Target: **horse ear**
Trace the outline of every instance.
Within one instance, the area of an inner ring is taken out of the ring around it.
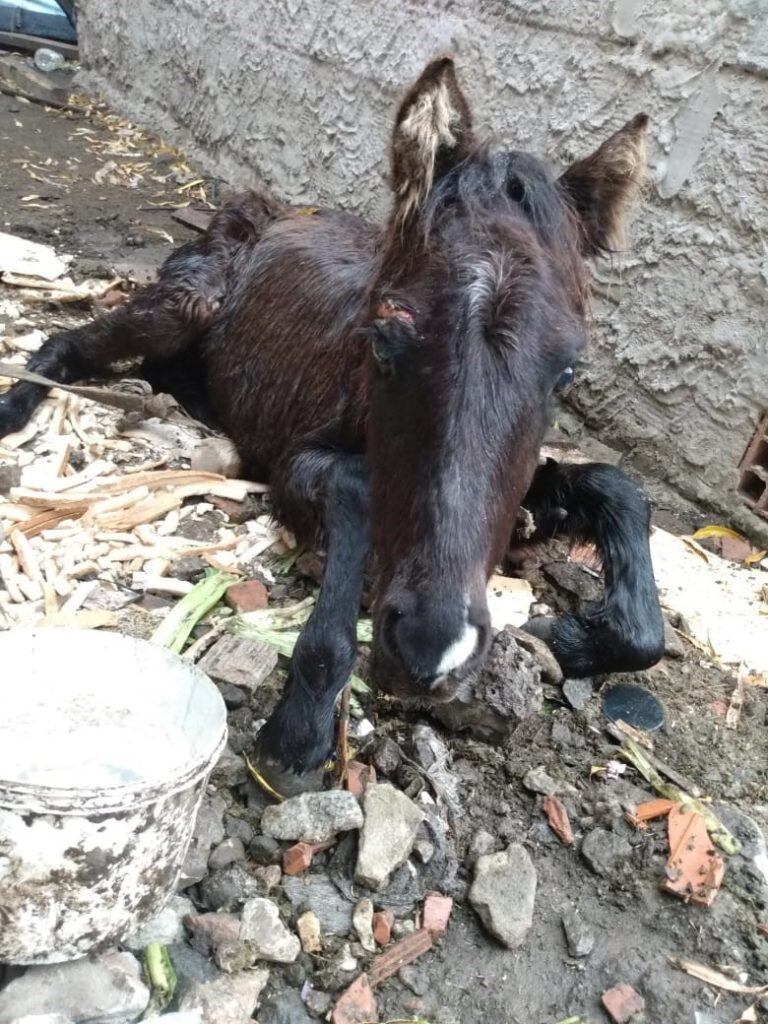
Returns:
[[[646,158],[645,145],[648,123],[648,115],[638,114],[608,139],[591,155],[574,163],[561,175],[559,182],[580,220],[583,229],[582,244],[585,255],[591,257],[622,248],[625,243],[625,223],[628,210],[644,182],[646,174]]]
[[[468,155],[473,145],[472,118],[468,103],[458,84],[453,59],[441,58],[428,64],[402,102],[395,121],[391,150],[392,182],[396,200],[396,219],[402,223],[424,200],[435,181]]]

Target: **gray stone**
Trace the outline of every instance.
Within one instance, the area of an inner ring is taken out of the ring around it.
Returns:
[[[233,751],[231,747],[227,745],[212,772],[211,781],[215,786],[230,788],[247,783],[248,774],[243,757]]]
[[[324,935],[346,936],[351,932],[353,907],[351,903],[343,897],[330,879],[323,875],[309,875],[296,877],[287,876],[283,879],[282,888],[285,895],[297,911],[311,910],[318,917]]]
[[[226,804],[221,796],[205,794],[201,804],[191,842],[180,873],[178,888],[184,889],[203,880],[208,872],[208,860],[212,847],[224,839],[223,817],[226,809]]]
[[[456,696],[452,701],[434,706],[430,711],[445,727],[455,731],[467,732],[483,741],[503,744],[508,741],[521,722],[540,713],[543,702],[542,669],[535,656],[522,648],[509,631],[504,630],[494,638],[488,659],[478,673],[469,676],[460,683]]]
[[[271,995],[263,1004],[259,1011],[258,1024],[312,1024],[312,1020],[298,992],[291,990],[286,990]]]
[[[195,913],[195,908],[193,903],[185,897],[173,895],[165,908],[129,936],[123,943],[125,947],[133,952],[140,952],[154,941],[166,946],[183,940],[185,936],[183,921],[186,916]]]
[[[0,1024],[9,1024],[16,1018],[32,1014],[57,1013],[70,1018],[77,1024],[97,1020],[106,1024],[125,1024],[136,1020],[149,1003],[150,993],[142,978],[141,964],[130,952],[114,952],[66,963],[28,968],[24,974],[9,982],[0,994]]]
[[[240,940],[233,942],[223,942],[217,946],[214,955],[214,960],[217,966],[224,972],[230,974],[246,970],[253,966],[257,959],[256,954],[251,944]]]
[[[603,877],[610,877],[632,854],[632,848],[626,839],[614,833],[602,828],[596,828],[584,838],[581,849],[582,855],[592,870],[597,874]]]
[[[250,692],[254,692],[276,668],[278,656],[276,648],[272,645],[229,634],[226,634],[215,642],[198,664],[201,669],[217,682],[228,683],[245,689]]]
[[[402,983],[416,995],[420,997],[425,995],[429,989],[429,982],[422,972],[412,966],[405,966],[398,971],[398,976]]]
[[[266,890],[263,880],[248,871],[243,862],[237,862],[206,876],[200,887],[201,899],[207,908],[213,911],[238,909],[246,899],[263,895]]]
[[[273,864],[271,865],[259,866],[253,869],[253,873],[263,884],[265,892],[267,894],[280,885],[282,875],[281,866]]]
[[[435,845],[426,839],[417,839],[414,845],[413,853],[420,862],[425,865],[431,861],[435,853]]]
[[[326,1017],[330,1010],[333,1003],[333,999],[332,994],[318,990],[313,989],[306,995],[306,1005],[307,1009],[312,1016],[322,1019]]]
[[[569,952],[572,957],[581,958],[589,956],[594,947],[595,939],[594,934],[586,923],[577,907],[567,907],[562,914],[562,922],[567,942]]]
[[[563,693],[568,703],[574,710],[579,711],[583,710],[588,704],[593,696],[593,683],[591,679],[587,678],[579,679],[567,679],[562,686]]]
[[[246,855],[245,847],[241,839],[235,838],[227,838],[217,845],[210,855],[208,863],[209,869],[213,871],[226,867],[233,863],[244,860]]]
[[[249,846],[255,838],[255,829],[251,823],[243,818],[231,814],[227,814],[224,819],[225,832],[228,837],[240,839],[244,846]]]
[[[208,954],[203,955],[185,941],[168,947],[168,952],[174,967],[177,978],[176,996],[179,1000],[194,984],[204,984],[219,977],[219,971],[209,959]]]
[[[289,930],[282,921],[277,905],[268,899],[258,898],[248,900],[244,905],[241,920],[240,939],[252,946],[258,958],[279,963],[294,963],[302,949],[298,937]]]
[[[474,880],[468,898],[488,932],[509,948],[514,949],[522,945],[532,925],[537,879],[536,870],[526,850],[520,844],[513,844],[503,851],[482,856],[477,861]]]
[[[368,787],[364,796],[365,821],[361,834],[355,875],[356,881],[370,888],[376,889],[386,884],[392,872],[408,858],[413,848],[418,830],[424,818],[423,812],[408,797],[388,784],[376,784]]]
[[[482,856],[487,853],[493,853],[496,848],[497,844],[496,838],[483,828],[479,828],[473,837],[467,852],[466,862],[470,867],[476,862],[477,858]]]
[[[372,749],[372,759],[374,766],[378,772],[386,776],[393,776],[402,762],[403,755],[398,744],[388,737],[383,736],[375,739]]]
[[[307,793],[266,808],[262,816],[261,826],[264,833],[278,839],[316,843],[326,842],[342,832],[360,828],[363,824],[363,815],[356,798],[349,791],[339,790]]]
[[[181,999],[180,1011],[201,1009],[205,1024],[247,1024],[257,1007],[260,995],[269,980],[269,971],[264,968],[237,974],[221,976],[209,983],[193,983]]]
[[[282,856],[282,850],[280,845],[272,836],[262,835],[256,835],[249,845],[248,852],[252,859],[261,865],[280,864]]]
[[[373,921],[374,907],[371,899],[363,899],[356,904],[353,913],[353,927],[364,950],[370,953],[376,952],[376,944],[373,933]]]
[[[669,658],[677,659],[681,659],[685,657],[685,647],[681,639],[678,634],[669,622],[665,618],[664,623],[664,655]]]
[[[551,796],[566,793],[576,793],[575,788],[570,784],[561,780],[557,780],[551,777],[543,766],[538,766],[529,770],[523,778],[523,785],[529,790],[538,794]]]

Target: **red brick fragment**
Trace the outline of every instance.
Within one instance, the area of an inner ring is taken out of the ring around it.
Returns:
[[[347,789],[355,796],[362,796],[368,785],[375,783],[377,778],[375,769],[372,765],[368,765],[357,761],[350,761],[347,766],[347,771],[345,783]]]
[[[373,933],[375,941],[381,946],[385,946],[390,942],[392,929],[394,924],[394,914],[388,910],[384,910],[374,913],[373,918]]]
[[[378,1021],[378,1016],[375,998],[366,974],[361,974],[342,994],[337,1001],[331,1015],[331,1024],[365,1024]]]
[[[575,839],[567,811],[562,802],[555,796],[548,795],[543,797],[542,808],[548,819],[549,825],[564,845],[574,845]]]
[[[426,893],[422,915],[422,926],[429,931],[433,938],[439,937],[446,929],[453,909],[453,899],[439,893],[430,891]]]
[[[268,592],[264,584],[257,580],[250,580],[246,582],[232,585],[226,592],[226,602],[238,613],[245,613],[266,608],[268,604]]]
[[[299,875],[308,870],[311,865],[314,851],[312,845],[302,842],[300,842],[284,851],[282,861],[283,873],[287,875]]]
[[[638,992],[628,984],[624,983],[606,991],[601,997],[604,1008],[615,1024],[627,1024],[635,1014],[644,1010],[645,1002]]]
[[[426,928],[422,928],[399,941],[385,952],[376,957],[370,972],[370,983],[374,987],[395,974],[403,967],[413,962],[433,947],[432,937]]]

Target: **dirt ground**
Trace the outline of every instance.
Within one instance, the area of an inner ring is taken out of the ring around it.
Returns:
[[[623,982],[632,985],[645,999],[645,1010],[631,1018],[634,1024],[723,1024],[762,1019],[763,1009],[741,1018],[754,999],[712,987],[675,969],[669,957],[685,957],[724,971],[750,985],[768,984],[768,938],[757,927],[768,922],[768,855],[762,835],[768,827],[768,689],[748,686],[738,728],[727,728],[723,717],[736,684],[732,673],[720,668],[696,647],[683,641],[680,650],[650,671],[631,678],[648,687],[664,704],[667,725],[654,739],[656,756],[698,785],[744,844],[743,853],[729,858],[723,889],[710,909],[687,904],[659,891],[668,852],[665,827],[658,821],[641,831],[628,824],[624,812],[655,794],[631,769],[612,781],[601,768],[616,755],[617,743],[606,734],[599,693],[606,680],[595,680],[595,694],[582,711],[572,711],[558,687],[547,687],[541,713],[523,722],[504,749],[466,737],[442,734],[450,749],[450,772],[458,779],[461,810],[452,816],[441,877],[430,882],[456,899],[452,922],[437,948],[377,991],[381,1021],[422,1019],[433,1024],[541,1024],[608,1021],[599,999],[604,991]],[[102,112],[97,118],[52,111],[2,95],[0,99],[0,229],[73,253],[75,278],[117,275],[143,281],[170,251],[193,234],[152,203],[178,203],[202,187],[213,202],[220,196],[216,182],[189,186],[197,177],[177,155],[142,138],[134,156],[109,152],[116,140],[129,140],[125,125]],[[520,842],[528,849],[538,876],[534,921],[523,947],[511,952],[489,938],[466,899],[475,856],[470,847],[481,831],[489,833],[489,850]],[[526,772],[541,765],[559,783],[575,834],[575,846],[564,846],[546,824],[539,797],[522,784]],[[380,702],[365,706],[379,736],[391,736],[405,752],[413,749],[413,726],[422,718]],[[595,941],[589,956],[569,956],[561,913],[576,906]],[[653,489],[663,525],[681,532],[705,519],[700,512]],[[25,310],[25,328],[49,329],[85,317],[87,310],[40,306]],[[242,733],[267,713],[275,691],[268,688],[232,713],[231,724]],[[270,986],[278,996],[314,979],[318,966],[306,963],[302,971],[274,969]],[[293,572],[278,581],[277,602],[310,593],[313,585]],[[537,596],[556,606],[568,600],[537,572],[532,577]],[[581,850],[585,837],[603,836],[604,854],[589,864]],[[402,787],[420,783],[399,769],[393,779]],[[333,854],[321,855],[316,868],[333,873]],[[2,302],[15,298],[8,288],[0,290],[0,335],[3,327]],[[141,632],[141,627],[124,618],[125,631]],[[245,801],[246,788],[240,785],[234,799]],[[269,1020],[301,1021],[287,1013]]]

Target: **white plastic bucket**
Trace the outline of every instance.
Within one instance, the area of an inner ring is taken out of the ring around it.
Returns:
[[[226,709],[217,688],[202,672],[159,647],[114,634],[64,629],[17,629],[0,635],[0,962],[20,964],[51,963],[77,958],[120,941],[162,908],[172,893],[190,840],[204,787],[226,741]]]

